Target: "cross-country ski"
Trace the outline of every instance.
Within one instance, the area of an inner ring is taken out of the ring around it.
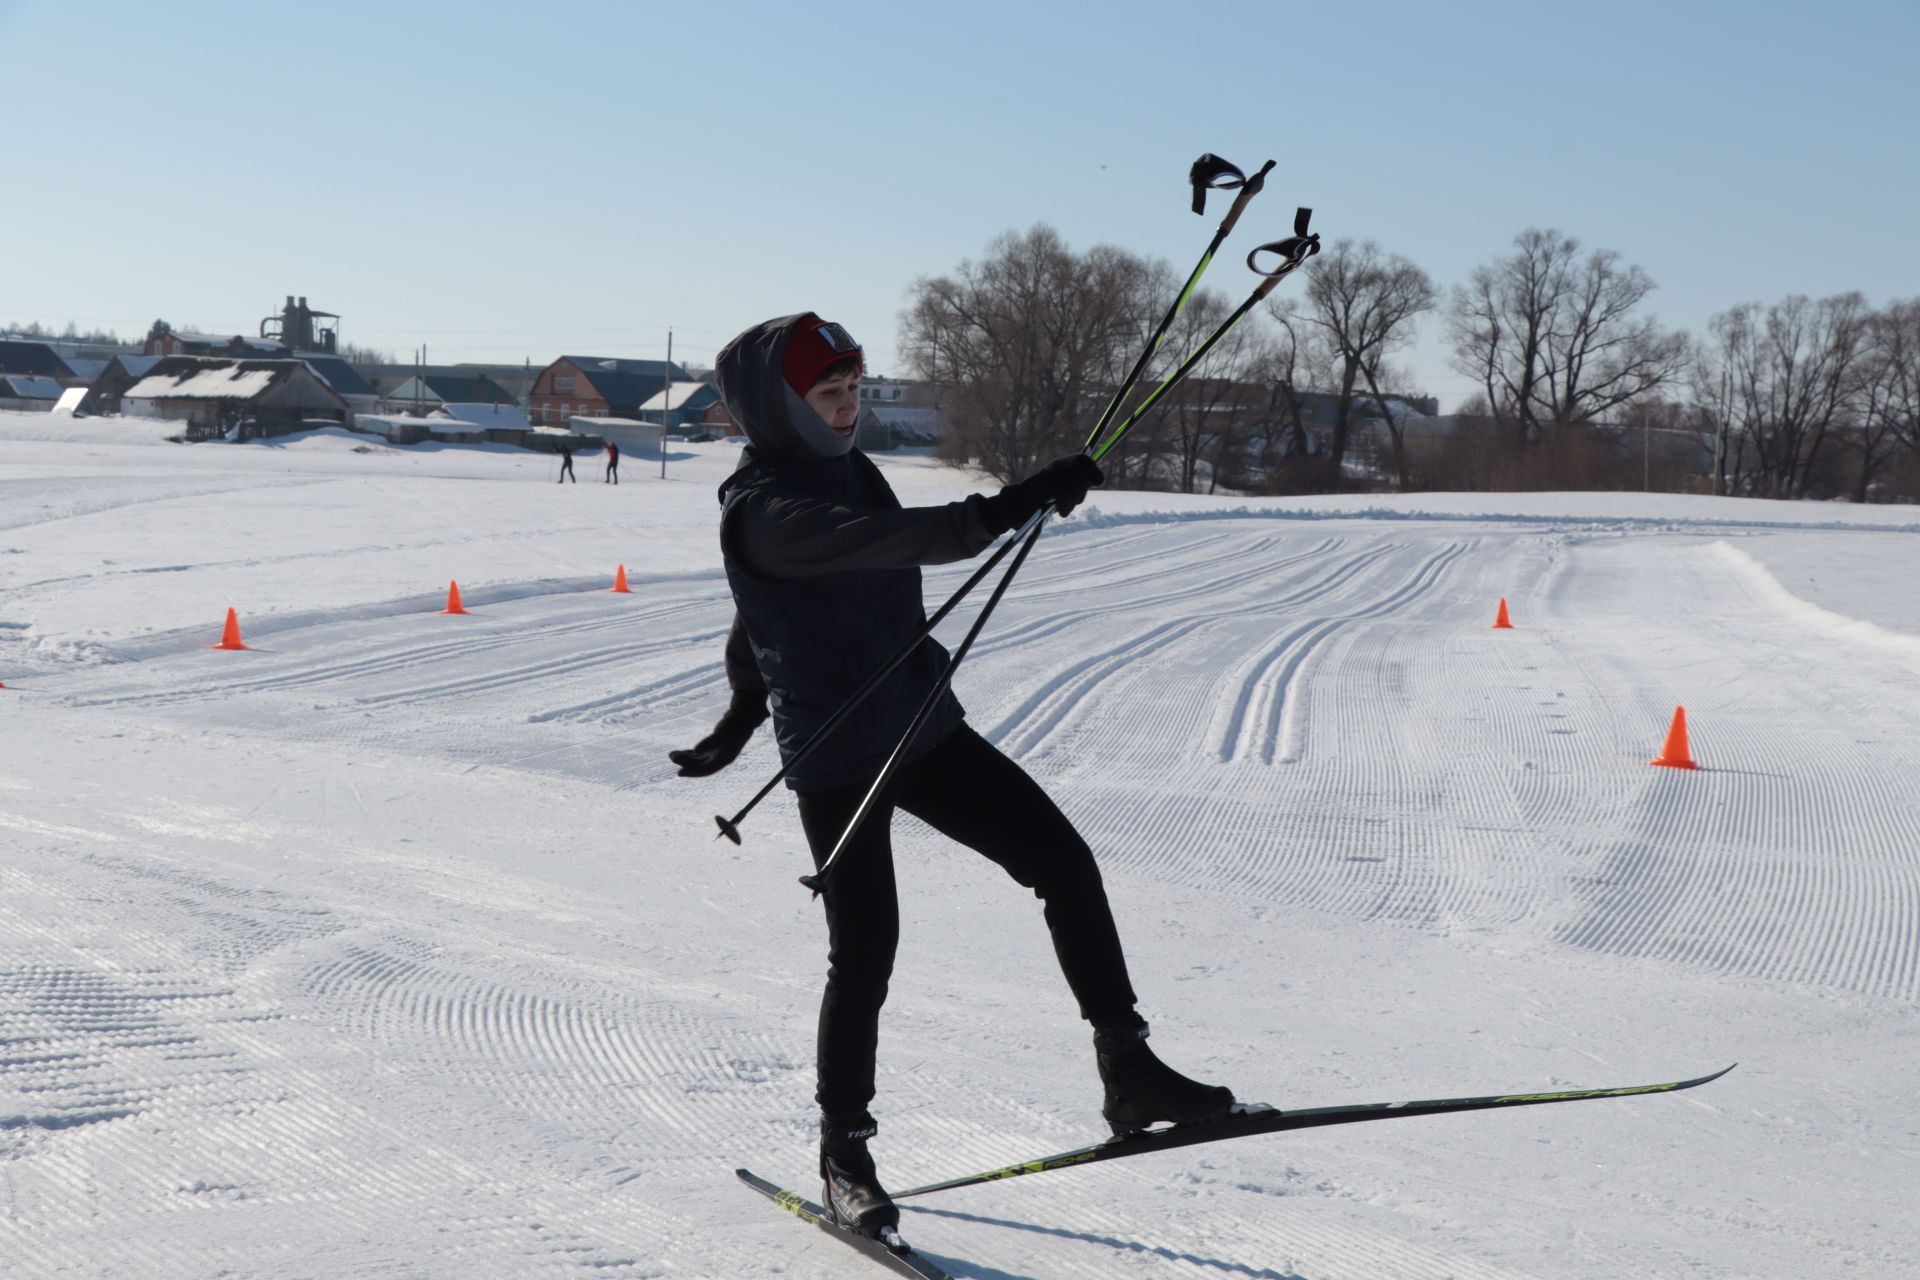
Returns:
[[[780,1187],[743,1168],[736,1170],[736,1176],[744,1183],[802,1221],[812,1223],[828,1235],[897,1274],[924,1280],[953,1280],[948,1273],[906,1245],[896,1232],[891,1235],[891,1241],[866,1235],[840,1224],[827,1209],[797,1193]]]
[[[1686,1090],[1717,1080],[1733,1068],[1729,1067],[1694,1079],[1635,1086],[1320,1107],[1285,1111],[1258,1105],[1237,1109],[1234,1114],[1220,1120],[1156,1128],[1114,1137],[1096,1144],[1007,1165],[996,1169],[894,1192],[897,1199],[1194,1145],[1313,1128],[1393,1119],[1607,1098],[1624,1098]]]

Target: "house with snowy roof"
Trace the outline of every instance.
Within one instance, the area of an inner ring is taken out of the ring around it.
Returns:
[[[528,396],[529,416],[538,424],[562,425],[575,417],[614,417],[640,420],[642,407],[674,382],[696,382],[681,365],[657,360],[636,360],[582,356],[562,356],[543,369],[534,381]]]
[[[93,381],[79,407],[81,413],[89,415],[108,415],[121,413],[121,400],[127,390],[138,382],[165,357],[124,355],[114,357]]]
[[[292,433],[320,422],[346,423],[349,405],[305,361],[296,359],[227,360],[175,355],[158,360],[119,397],[123,413],[186,422],[189,441],[224,436],[238,440]]]
[[[706,410],[722,402],[720,394],[712,383],[704,381],[674,381],[639,407],[637,412],[640,421],[665,424],[670,413],[675,434],[698,434],[704,431]]]

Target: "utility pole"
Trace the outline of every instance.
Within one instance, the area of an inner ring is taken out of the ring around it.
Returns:
[[[667,447],[672,419],[672,358],[673,334],[669,326],[667,346],[666,367],[663,378],[665,389],[663,404],[660,444],[661,478],[666,478]]]

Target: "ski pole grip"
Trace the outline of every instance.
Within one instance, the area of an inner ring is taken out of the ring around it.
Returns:
[[[1218,237],[1222,239],[1231,232],[1242,212],[1252,197],[1262,189],[1266,175],[1275,167],[1276,162],[1270,159],[1260,170],[1246,180],[1230,208],[1217,233]]]

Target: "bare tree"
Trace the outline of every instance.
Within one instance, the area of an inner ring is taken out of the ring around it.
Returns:
[[[1404,439],[1386,400],[1387,357],[1412,339],[1413,320],[1436,303],[1436,289],[1425,272],[1403,256],[1386,254],[1376,243],[1339,240],[1308,264],[1304,306],[1282,304],[1281,315],[1293,312],[1317,329],[1334,358],[1339,396],[1325,461],[1325,485],[1339,488],[1343,465],[1362,398],[1370,398],[1378,414],[1389,423],[1397,478],[1402,489],[1408,486]]]
[[[1866,410],[1868,429],[1887,434],[1920,457],[1920,298],[1894,302],[1873,317],[1870,332],[1873,392]],[[1863,465],[1861,500],[1870,481]]]
[[[1005,481],[1022,476],[1048,458],[1079,448],[1095,416],[1145,341],[1152,264],[1110,245],[1075,254],[1052,228],[1041,223],[1024,234],[1008,232],[994,241],[984,259],[964,262],[952,276],[916,280],[901,318],[900,346],[914,375],[943,386],[945,415],[962,452]]]
[[[1273,312],[1274,328],[1260,334],[1246,361],[1245,377],[1260,390],[1260,405],[1250,412],[1246,457],[1238,477],[1243,487],[1255,487],[1269,493],[1297,493],[1318,490],[1322,476],[1308,473],[1319,450],[1319,440],[1308,424],[1307,391],[1333,382],[1332,364],[1318,330],[1295,314],[1282,310]]]
[[[1639,266],[1623,266],[1616,251],[1596,249],[1581,259],[1579,241],[1553,230],[1527,229],[1514,238],[1515,253],[1475,270],[1467,284],[1454,289],[1447,322],[1456,369],[1480,383],[1495,418],[1522,444],[1541,441],[1555,428],[1594,422],[1675,379],[1687,367],[1690,345],[1685,333],[1663,331],[1654,319],[1634,314],[1656,285]]]
[[[347,343],[342,344],[338,353],[341,358],[351,365],[379,365],[396,363],[393,353],[388,350]]]
[[[1731,465],[1730,484],[1770,497],[1804,497],[1823,444],[1836,429],[1848,425],[1861,391],[1870,314],[1862,294],[1855,291],[1815,301],[1799,294],[1767,307],[1750,302],[1710,318],[1712,340],[1704,381],[1712,382],[1716,373],[1725,390],[1723,408],[1737,451]]]
[[[1248,383],[1249,367],[1258,347],[1257,330],[1243,321],[1221,339],[1172,394],[1151,412],[1142,428],[1172,473],[1167,479],[1178,492],[1199,492],[1203,465],[1209,474],[1205,488],[1210,493],[1233,455],[1245,453],[1250,419],[1259,413],[1258,391]],[[1153,386],[1187,353],[1198,348],[1233,309],[1221,294],[1204,291],[1195,294],[1169,329]]]

